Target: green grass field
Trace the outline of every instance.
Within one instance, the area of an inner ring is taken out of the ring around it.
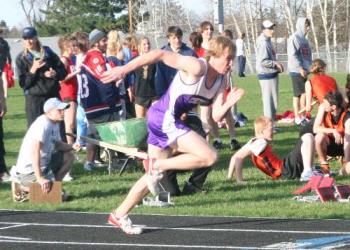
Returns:
[[[175,206],[168,208],[161,208],[137,207],[131,212],[138,213],[197,215],[244,216],[294,218],[333,218],[350,219],[349,203],[305,203],[294,201],[291,192],[303,184],[298,181],[283,180],[273,181],[252,166],[250,159],[245,162],[244,177],[249,182],[245,185],[239,185],[234,181],[226,179],[228,163],[232,153],[228,148],[220,152],[220,159],[209,175],[205,187],[208,193],[173,198]],[[72,174],[75,180],[64,184],[64,188],[72,196],[72,200],[58,205],[32,205],[28,203],[12,203],[9,183],[0,183],[0,208],[7,209],[29,209],[45,211],[54,210],[101,212],[108,212],[119,204],[126,195],[130,187],[143,173],[139,163],[136,168],[129,168],[121,177],[117,174],[109,176],[106,168],[96,169],[90,173],[84,172],[82,161],[74,164]],[[17,88],[9,90],[8,107],[8,112],[4,120],[5,142],[7,152],[6,160],[9,167],[15,163],[19,148],[26,129],[24,107],[24,99],[21,89]],[[255,117],[262,114],[262,108],[260,87],[255,76],[249,76],[245,78],[235,79],[238,86],[245,89],[246,94],[238,105],[238,109],[249,118],[248,126],[237,130],[238,141],[245,142],[253,136],[253,130],[252,123]],[[291,125],[281,125],[281,131],[274,136],[273,147],[277,154],[282,157],[293,147],[298,137],[298,127]],[[292,109],[292,92],[291,81],[287,75],[280,75],[279,113]],[[333,74],[339,85],[343,86],[345,81],[345,74]],[[350,183],[348,178],[336,177],[337,183]],[[181,187],[189,174],[182,174],[179,181]],[[221,130],[224,140],[228,144],[227,131]],[[339,170],[339,164],[331,161],[331,167]],[[83,160],[85,154],[79,154],[80,159]]]

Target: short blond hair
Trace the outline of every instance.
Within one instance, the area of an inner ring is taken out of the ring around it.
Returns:
[[[254,124],[255,136],[256,136],[262,133],[262,131],[268,127],[268,125],[272,123],[272,122],[271,118],[263,116],[260,116],[255,119]]]
[[[236,47],[233,42],[229,38],[222,36],[218,36],[211,39],[210,42],[209,48],[206,53],[208,57],[220,57],[225,49],[228,48],[228,52],[234,56],[235,56],[236,51]]]

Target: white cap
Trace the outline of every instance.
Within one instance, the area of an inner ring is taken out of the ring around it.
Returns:
[[[274,26],[276,25],[269,20],[264,20],[266,21],[263,21],[262,25],[262,29],[269,29],[273,27]]]
[[[61,110],[65,109],[69,107],[69,104],[64,102],[62,102],[57,98],[49,98],[44,104],[43,109],[45,113],[53,109],[57,109]]]

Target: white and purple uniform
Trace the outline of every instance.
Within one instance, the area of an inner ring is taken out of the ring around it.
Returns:
[[[148,144],[154,145],[161,148],[166,148],[178,138],[191,130],[190,128],[186,126],[180,118],[182,114],[187,113],[199,104],[202,105],[207,105],[211,104],[214,98],[221,88],[223,88],[222,83],[224,76],[222,75],[218,75],[213,85],[209,89],[207,86],[207,73],[208,67],[205,59],[198,59],[205,62],[206,68],[205,73],[196,83],[188,84],[181,79],[180,70],[175,76],[167,91],[158,102],[151,106],[147,114],[148,130],[149,134],[148,139]]]

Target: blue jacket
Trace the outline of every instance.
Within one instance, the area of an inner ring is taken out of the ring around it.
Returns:
[[[157,66],[155,80],[155,90],[158,97],[160,97],[165,93],[175,76],[177,72],[177,69],[171,67],[165,64],[161,61],[157,63]],[[197,57],[195,52],[184,43],[182,43],[182,45],[178,53],[182,55],[188,56],[192,56]],[[172,51],[170,44],[164,45],[161,49],[169,51]]]

